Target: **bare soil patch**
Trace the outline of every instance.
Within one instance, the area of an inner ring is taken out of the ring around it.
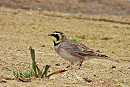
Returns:
[[[4,7],[13,8],[30,9],[41,10],[54,11],[68,13],[78,13],[80,12],[86,14],[101,14],[118,15],[130,15],[130,1],[124,0],[0,0],[0,6]]]
[[[114,87],[129,87],[130,85],[130,29],[130,24],[125,24],[109,22],[97,20],[85,20],[81,18],[86,16],[86,15],[82,15],[81,17],[77,15],[72,15],[59,13],[55,12],[27,10],[16,9],[0,8],[0,73],[0,86],[3,87],[33,87],[35,86],[40,87],[54,87],[52,86],[59,87],[65,86],[76,87]],[[46,65],[46,64],[51,65],[50,72],[60,70],[65,68],[69,63],[69,62],[63,59],[54,52],[53,43],[47,35],[55,30],[64,32],[68,38],[77,37],[81,38],[80,42],[95,50],[96,50],[105,54],[120,61],[120,63],[113,62],[108,60],[93,59],[84,62],[80,70],[74,70],[70,71],[63,77],[61,76],[65,73],[55,75],[48,79],[44,78],[43,79],[37,78],[32,78],[30,82],[26,83],[22,82],[16,80],[12,74],[14,68],[20,68],[24,70],[28,68],[31,63],[31,59],[29,49],[30,45],[35,49],[36,53],[36,60],[38,65],[42,67]],[[113,20],[123,22],[129,22],[129,16],[119,16],[97,15],[98,16],[87,15],[89,19],[101,19],[103,18],[109,20]],[[78,81],[76,75],[80,76],[82,80]],[[57,63],[60,66],[56,66]]]

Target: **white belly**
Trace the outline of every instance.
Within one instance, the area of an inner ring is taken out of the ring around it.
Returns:
[[[71,54],[66,51],[62,49],[60,49],[60,53],[58,53],[61,57],[67,60],[73,60],[73,56],[71,55],[69,55]]]
[[[66,50],[61,48],[59,49],[58,49],[60,45],[54,47],[56,52],[63,58],[70,61],[83,61],[83,59],[78,57],[76,57],[72,55],[67,51]]]
[[[79,58],[71,55],[70,53],[63,49],[60,49],[60,52],[57,53],[63,58],[70,61],[82,61],[82,58]]]

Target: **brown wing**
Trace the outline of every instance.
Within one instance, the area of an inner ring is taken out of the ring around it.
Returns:
[[[70,52],[72,55],[80,57],[87,56],[96,56],[96,52],[93,50],[82,44],[72,40],[68,40],[63,43],[64,45],[64,49]]]
[[[70,40],[66,39],[68,40],[62,43],[66,45],[63,45],[65,50],[69,51],[71,54],[72,55],[77,56],[83,58],[85,57],[83,56],[87,56],[91,57],[91,56],[100,58],[104,58],[112,61],[119,62],[118,60],[111,58],[107,56],[94,51],[95,50],[93,50],[82,44],[72,40]]]

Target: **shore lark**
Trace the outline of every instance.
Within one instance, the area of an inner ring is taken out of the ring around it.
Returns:
[[[83,61],[95,58],[103,59],[107,59],[112,61],[119,62],[118,60],[114,59],[111,58],[105,55],[99,53],[95,51],[80,43],[73,40],[67,39],[67,38],[63,33],[58,31],[54,31],[53,33],[47,35],[50,36],[51,36],[53,40],[54,44],[55,51],[63,58],[71,62],[71,65],[79,65],[79,70],[81,66],[83,62]]]

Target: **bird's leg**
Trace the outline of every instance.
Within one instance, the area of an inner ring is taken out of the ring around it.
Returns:
[[[83,61],[80,61],[79,68],[80,69],[82,65]]]
[[[72,70],[73,68],[74,62],[70,62],[72,63],[66,67],[68,71],[69,70]]]
[[[65,68],[68,68],[72,65],[69,65]]]
[[[83,61],[79,61],[81,62],[77,61],[79,62],[71,61],[71,65],[70,65],[65,68],[69,68],[67,69],[71,70],[75,67],[74,66],[80,65],[78,66],[80,67],[75,70],[80,69],[81,68]]]
[[[69,68],[71,71],[74,67],[74,62],[71,62],[71,64]]]

